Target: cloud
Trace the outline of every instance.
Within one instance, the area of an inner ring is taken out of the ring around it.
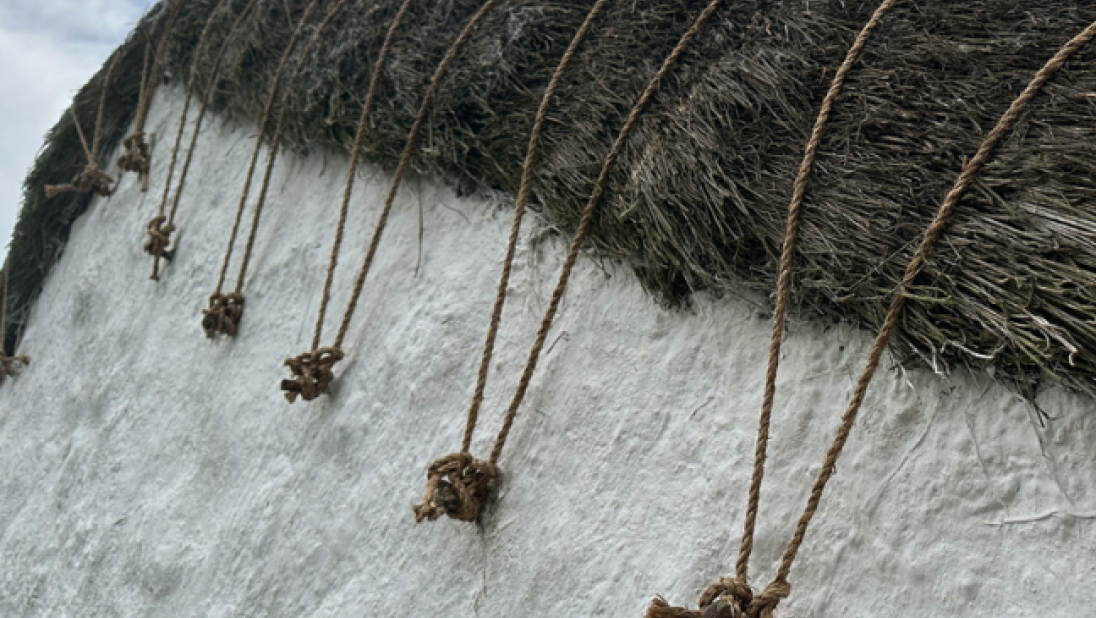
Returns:
[[[0,5],[0,58],[6,59],[0,66],[0,118],[4,119],[4,140],[0,141],[0,261],[4,258],[22,197],[22,182],[43,142],[44,136],[67,108],[76,92],[99,68],[115,47],[121,43],[146,7],[144,2],[109,0],[1,0]]]

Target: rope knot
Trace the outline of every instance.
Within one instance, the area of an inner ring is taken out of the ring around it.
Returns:
[[[150,166],[150,151],[144,132],[136,132],[129,135],[122,140],[125,151],[119,158],[117,162],[120,168],[125,171],[138,173],[142,183],[142,191],[147,191],[147,185]]]
[[[50,199],[62,193],[69,192],[94,193],[103,197],[108,197],[114,193],[111,187],[113,179],[96,164],[92,163],[86,166],[83,171],[76,175],[70,183],[59,185],[46,185],[44,189],[46,197]]]
[[[498,488],[501,472],[495,464],[474,458],[469,454],[461,452],[444,456],[432,463],[427,472],[427,486],[422,504],[414,506],[416,523],[426,520],[435,521],[443,514],[460,521],[473,522],[478,518],[483,504]]]
[[[656,597],[652,602],[646,614],[646,618],[773,618],[773,613],[779,602],[790,594],[790,585],[782,581],[775,581],[767,586],[761,593],[755,594],[748,584],[740,579],[724,577],[707,588],[700,597],[698,610],[672,606],[662,597]]]
[[[30,360],[28,356],[22,355],[12,356],[8,356],[0,349],[0,385],[6,377],[14,377],[26,366],[30,364]]]
[[[147,227],[148,238],[144,245],[144,251],[153,256],[169,260],[173,258],[173,251],[169,249],[171,238],[171,234],[176,230],[176,226],[171,223],[167,223],[167,217],[161,214],[154,217],[148,222]]]
[[[292,404],[299,395],[306,402],[315,399],[325,392],[327,388],[334,379],[333,365],[343,359],[345,353],[338,347],[325,347],[303,353],[293,358],[288,358],[283,362],[291,371],[293,378],[282,380],[280,387],[283,391],[286,399]]]
[[[244,298],[239,294],[234,292],[226,294],[217,293],[212,295],[209,300],[210,308],[203,310],[202,326],[208,338],[212,338],[218,334],[224,334],[230,336],[236,336],[239,322],[242,318],[244,307]]]

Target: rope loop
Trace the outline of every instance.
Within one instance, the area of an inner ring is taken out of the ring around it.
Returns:
[[[124,172],[134,172],[138,174],[141,181],[141,191],[146,192],[148,188],[150,165],[150,149],[143,131],[137,131],[123,138],[123,144],[125,151],[118,159],[117,164]]]
[[[167,216],[161,214],[152,218],[147,225],[147,230],[148,238],[143,247],[144,251],[152,256],[164,259],[171,260],[174,252],[170,248],[171,238],[171,234],[176,230],[176,226],[167,220]],[[157,276],[153,276],[152,279],[157,279]]]
[[[307,401],[311,401],[323,394],[334,379],[333,365],[344,358],[344,353],[339,347],[322,347],[285,360],[284,365],[288,367],[293,375],[291,379],[282,379],[280,387],[289,403],[294,403],[298,396]]]
[[[483,505],[497,489],[501,476],[499,468],[490,462],[473,458],[469,453],[462,452],[443,456],[428,467],[426,490],[422,504],[413,507],[417,524],[424,520],[435,521],[443,514],[460,521],[473,522],[478,519]]]
[[[672,606],[662,597],[656,597],[652,602],[646,614],[646,618],[773,618],[775,609],[783,599],[789,596],[792,587],[786,582],[777,580],[768,585],[762,592],[755,594],[749,585],[741,579],[724,577],[708,587],[700,596],[698,610]]]
[[[82,172],[75,176],[71,183],[59,185],[46,185],[44,189],[46,198],[50,199],[62,193],[69,192],[93,193],[103,197],[109,197],[114,193],[111,184],[115,181],[95,163],[89,163]]]
[[[235,336],[237,332],[239,323],[242,318],[244,307],[244,297],[240,294],[234,292],[226,294],[216,293],[209,297],[209,309],[203,310],[202,326],[208,338],[212,338],[219,334],[230,336]]]

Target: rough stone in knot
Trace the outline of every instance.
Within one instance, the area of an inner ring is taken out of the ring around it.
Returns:
[[[649,607],[645,618],[773,618],[775,610],[780,601],[790,595],[790,585],[785,582],[775,581],[765,588],[761,593],[755,594],[749,585],[735,578],[723,578],[708,587],[700,597],[698,610],[672,606],[661,597],[656,597]]]
[[[138,173],[142,183],[142,191],[147,190],[147,180],[150,168],[150,151],[149,146],[145,140],[145,134],[142,132],[129,135],[122,140],[125,151],[118,159],[118,166],[125,171]]]
[[[173,256],[173,251],[169,249],[172,234],[176,228],[174,224],[168,223],[166,215],[157,215],[149,221],[147,228],[148,238],[144,245],[144,251],[155,257],[171,260]]]
[[[285,398],[292,404],[299,395],[304,401],[310,401],[322,395],[334,379],[333,368],[334,364],[343,359],[344,354],[341,349],[333,347],[326,347],[303,353],[296,357],[287,359],[283,362],[291,371],[293,378],[281,380],[280,389],[284,391]]]
[[[425,520],[435,521],[443,514],[460,521],[473,522],[478,519],[481,509],[486,500],[497,490],[501,474],[497,466],[489,462],[475,459],[469,453],[455,453],[443,457],[434,462],[428,469],[426,490],[422,504],[414,506],[416,522]]]
[[[210,297],[210,308],[203,310],[203,316],[202,325],[207,337],[212,338],[218,334],[223,334],[229,336],[235,336],[237,332],[239,323],[242,318],[244,306],[244,300],[242,296],[236,293],[215,294]]]
[[[30,358],[24,355],[14,356],[9,357],[0,350],[0,384],[2,384],[7,377],[14,377],[26,366],[30,364]]]
[[[94,193],[103,197],[108,197],[113,194],[112,184],[114,179],[95,164],[90,164],[69,183],[61,185],[46,185],[44,189],[47,199],[52,198],[61,193],[69,192]]]

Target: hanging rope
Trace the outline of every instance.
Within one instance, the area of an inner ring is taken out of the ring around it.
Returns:
[[[132,133],[123,139],[124,153],[118,160],[119,167],[124,171],[137,173],[140,179],[142,192],[147,192],[149,180],[150,162],[150,150],[144,130],[153,96],[159,85],[159,68],[174,25],[183,8],[189,0],[178,0],[169,15],[158,43],[150,67],[148,63],[148,50],[147,46],[137,113]]]
[[[536,368],[537,363],[565,290],[583,242],[589,230],[594,214],[607,185],[609,175],[622,150],[625,143],[647,105],[657,91],[662,81],[674,66],[680,56],[724,0],[712,0],[678,41],[638,99],[621,129],[604,162],[592,192],[584,209],[557,284],[531,350],[525,367],[488,461],[473,460],[477,465],[486,464],[497,470],[497,464],[511,428]],[[443,513],[455,518],[454,513],[443,509],[438,500],[437,487],[441,486],[442,480],[433,472],[437,464],[451,456],[447,456],[428,468],[428,483],[422,504],[415,507],[416,522],[424,519],[435,520]]]
[[[209,297],[209,308],[203,311],[202,325],[207,337],[211,338],[219,334],[235,336],[243,314],[244,300],[242,294],[242,277],[238,281],[235,291],[228,294],[222,293],[223,286],[241,221],[263,141],[266,127],[278,92],[284,68],[307,21],[318,0],[312,0],[307,6],[284,51],[277,68],[259,125],[259,130],[249,165],[224,259],[214,293]],[[250,254],[253,239],[249,239],[246,255]]]
[[[2,385],[6,377],[14,377],[24,367],[30,363],[29,357],[25,355],[8,356],[6,350],[8,307],[9,283],[9,265],[6,259],[3,269],[3,296],[0,302],[0,385]]]
[[[234,36],[258,0],[250,0],[232,25],[216,55],[209,75],[199,111],[183,163],[165,228],[171,230],[167,235],[170,240],[170,233],[176,230],[175,221],[180,201],[201,130],[202,125],[216,86],[222,61]],[[153,274],[152,278],[158,280],[160,255],[154,258]],[[165,197],[170,181],[171,173],[165,185]],[[181,122],[185,121],[186,109],[184,105],[184,117]]]
[[[329,349],[339,351],[341,356],[342,344],[351,321],[382,236],[399,187],[415,149],[418,136],[434,97],[449,67],[478,24],[498,0],[486,0],[465,26],[439,63],[424,94],[422,102],[407,138],[390,189],[379,217],[362,265],[358,273],[353,291],[334,343]],[[310,392],[322,392],[323,388],[315,390],[310,387],[294,386],[307,377],[294,373],[294,379],[282,381],[282,389],[286,391],[286,397],[291,402],[306,390]],[[292,364],[306,355],[302,355],[294,359],[288,359],[286,364],[292,368]],[[345,221],[340,221],[341,228]]]
[[[159,268],[161,258],[170,260],[170,256],[173,252],[170,248],[170,236],[176,229],[174,223],[166,215],[167,205],[178,156],[185,130],[187,118],[198,75],[198,62],[205,50],[207,37],[218,15],[228,0],[219,0],[212,10],[202,30],[194,51],[181,115],[169,161],[168,169],[163,192],[157,215],[149,224],[149,238],[145,245],[145,251],[154,257],[151,280],[159,281]],[[157,235],[152,234],[153,222],[158,219],[162,220],[160,224],[155,226]]]
[[[570,42],[546,88],[533,123],[515,206],[515,211],[494,305],[477,377],[475,390],[468,412],[461,453],[444,456],[429,467],[427,475],[428,480],[423,503],[414,507],[417,522],[427,519],[433,522],[444,513],[461,521],[476,521],[482,504],[497,487],[500,472],[495,464],[475,459],[469,455],[470,446],[483,400],[491,360],[505,302],[514,257],[527,201],[531,191],[532,173],[547,112],[562,77],[597,16],[601,13],[608,0],[598,0],[591,9]]]
[[[86,162],[85,167],[71,182],[61,185],[45,185],[44,190],[47,200],[66,192],[93,193],[103,197],[109,197],[113,192],[112,186],[113,179],[99,167],[97,159],[98,155],[105,107],[105,102],[113,71],[121,55],[120,51],[114,54],[104,76],[100,89],[100,95],[93,137],[93,144],[89,146],[76,113],[76,101],[69,109],[85,155]]]
[[[282,381],[280,387],[289,403],[293,403],[298,396],[308,402],[323,394],[334,378],[332,369],[335,363],[343,358],[342,349],[335,347],[319,348],[327,307],[329,303],[333,278],[337,265],[356,173],[358,158],[361,152],[367,119],[373,103],[379,78],[396,31],[410,6],[412,0],[404,0],[388,29],[377,59],[374,64],[370,82],[359,119],[353,144],[336,233],[332,248],[312,342],[312,351],[285,360],[284,364],[290,369],[293,377]]]
[[[268,157],[247,240],[237,279],[235,293],[241,296],[249,263],[251,257],[273,170],[280,144],[285,121],[287,116],[289,98],[291,94],[291,86],[296,79],[322,33],[341,8],[346,4],[347,0],[338,0],[329,10],[310,38],[300,55],[296,64],[285,84],[280,103],[280,108],[268,149]],[[297,31],[304,27],[303,17]],[[317,358],[325,358],[331,355],[317,355]],[[305,17],[309,14],[306,10]]]
[[[1009,131],[1037,93],[1070,56],[1096,36],[1096,21],[1068,42],[1039,70],[1025,89],[1015,100],[983,141],[973,158],[967,163],[946,196],[906,269],[868,356],[868,360],[859,378],[834,440],[829,448],[804,510],[797,524],[795,532],[783,556],[776,576],[760,595],[749,594],[749,589],[742,580],[725,578],[709,587],[699,600],[702,612],[671,607],[662,599],[655,599],[647,613],[647,618],[699,618],[715,611],[739,612],[728,615],[752,618],[771,618],[779,602],[790,594],[789,574],[804,540],[809,525],[818,508],[824,490],[832,476],[882,356],[896,327],[907,297],[906,293],[920,272],[930,252],[940,237],[957,204],[985,164],[1005,133]]]

